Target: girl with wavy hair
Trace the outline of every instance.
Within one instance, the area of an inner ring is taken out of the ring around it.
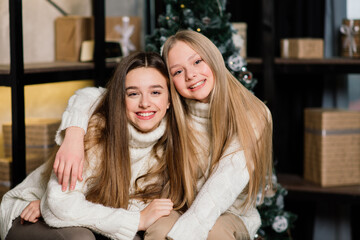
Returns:
[[[184,205],[181,179],[171,172],[179,167],[178,150],[173,146],[172,135],[176,129],[173,109],[170,105],[169,80],[165,63],[159,54],[139,52],[124,58],[119,64],[113,77],[109,82],[106,89],[102,88],[97,89],[97,96],[87,108],[91,105],[91,112],[84,139],[80,144],[85,148],[83,181],[77,184],[73,191],[61,191],[57,177],[52,170],[54,158],[34,171],[20,184],[4,195],[0,210],[1,237],[8,240],[17,239],[74,239],[134,239],[137,232],[147,230],[158,218],[168,215],[173,208],[178,209]],[[58,131],[56,138],[57,143],[61,144],[64,131]],[[90,95],[95,90],[90,88],[79,90]],[[77,99],[71,98],[70,103]]]

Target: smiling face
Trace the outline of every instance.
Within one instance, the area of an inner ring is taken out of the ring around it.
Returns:
[[[196,52],[183,41],[177,41],[171,49],[168,54],[168,60],[169,72],[172,80],[176,88],[180,95],[186,98],[191,99],[197,100],[203,102],[209,102],[210,94],[214,87],[214,76],[212,71],[208,64],[202,59],[200,55]]]
[[[167,80],[159,71],[154,68],[148,68],[142,67],[131,70],[126,76],[125,84],[126,94],[125,99],[127,116],[132,125],[140,131],[143,132],[149,132],[157,128],[164,117],[170,105],[169,100],[169,93],[167,84]]]

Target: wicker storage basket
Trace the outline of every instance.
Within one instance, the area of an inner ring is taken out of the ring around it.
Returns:
[[[26,131],[26,167],[28,172],[33,170],[44,162],[50,155],[54,151],[55,143],[55,135],[60,123],[60,119],[25,119]],[[11,158],[12,154],[12,143],[11,122],[3,125],[4,146],[5,154],[5,158]]]
[[[305,141],[304,145],[305,149],[304,158],[304,177],[305,179],[316,183],[324,187],[331,186],[353,185],[360,184],[360,111],[350,111],[335,109],[318,109],[310,108],[305,110]]]

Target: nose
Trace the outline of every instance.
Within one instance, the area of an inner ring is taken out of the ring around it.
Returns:
[[[194,69],[190,68],[189,67],[186,71],[186,80],[191,80],[196,77],[196,71]]]
[[[149,107],[150,106],[150,102],[148,96],[144,95],[142,95],[139,103],[139,107],[144,108],[144,109]]]

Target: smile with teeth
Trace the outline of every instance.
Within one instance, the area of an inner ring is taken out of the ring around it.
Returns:
[[[206,81],[204,80],[201,81],[189,87],[191,89],[193,89],[201,85]]]
[[[155,114],[155,112],[139,112],[136,114],[143,117],[147,117]]]

